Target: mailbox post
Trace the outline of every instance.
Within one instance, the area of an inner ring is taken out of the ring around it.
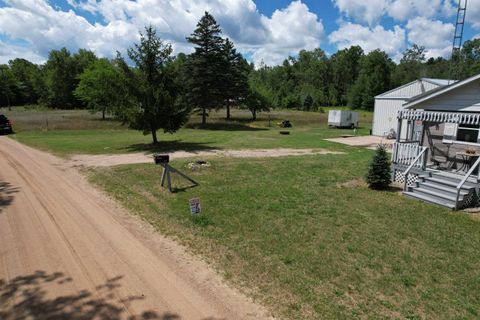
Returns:
[[[163,167],[163,170],[161,180],[161,186],[163,187],[165,183],[165,180],[167,180],[167,186],[170,192],[174,192],[172,190],[171,177],[170,173],[176,173],[178,174],[185,179],[191,182],[195,185],[195,186],[199,184],[196,181],[177,170],[171,166],[169,164],[169,155],[165,154],[155,154],[153,155],[155,164],[159,165]]]

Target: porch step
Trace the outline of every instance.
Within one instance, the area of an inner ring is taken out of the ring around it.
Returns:
[[[420,187],[410,187],[409,191],[415,194],[420,194],[424,196],[428,196],[434,198],[438,198],[450,201],[454,203],[455,203],[456,199],[456,193],[448,193],[440,191],[428,189]],[[463,196],[459,196],[459,202],[463,202]]]
[[[466,197],[475,192],[475,189],[478,183],[476,177],[466,181],[459,191],[458,204],[456,207],[457,190],[457,186],[463,178],[462,176],[457,176],[453,174],[439,173],[434,172],[434,173],[423,174],[419,175],[419,179],[414,186],[410,186],[404,194],[409,197],[443,206],[452,209],[463,207]]]
[[[440,184],[428,182],[419,182],[418,181],[417,186],[423,189],[426,189],[439,192],[442,192],[446,194],[451,194],[456,195],[457,191],[456,187]],[[467,195],[469,193],[468,189],[463,188],[461,189],[460,190],[460,195],[463,196]]]
[[[403,192],[403,194],[409,197],[420,200],[430,203],[435,204],[446,207],[450,209],[455,209],[455,201],[451,201],[433,196],[428,195],[415,192],[409,192],[405,191],[407,192]]]
[[[436,176],[431,176],[433,177],[428,177],[424,178],[424,181],[428,182],[432,182],[434,183],[457,188],[457,185],[462,181],[459,179],[446,179],[442,177]],[[461,189],[468,190],[476,187],[476,184],[472,182],[468,181],[469,182],[465,182]]]
[[[456,183],[458,185],[464,177],[465,176],[460,175],[448,174],[432,173],[431,177],[443,180],[451,181]],[[475,187],[478,183],[478,181],[476,177],[470,177],[466,180],[465,185],[469,186],[470,187]]]

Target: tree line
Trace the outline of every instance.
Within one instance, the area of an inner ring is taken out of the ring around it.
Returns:
[[[53,50],[49,53],[47,62],[42,65],[36,65],[24,59],[15,59],[0,67],[0,106],[34,104],[42,104],[52,108],[87,108],[95,112],[101,112],[104,119],[107,113],[126,123],[132,128],[151,135],[154,143],[158,142],[157,131],[161,129],[165,132],[173,133],[185,123],[192,111],[199,110],[202,117],[202,125],[206,124],[209,110],[223,108],[227,109],[226,118],[231,119],[230,109],[233,105],[251,110],[254,120],[258,111],[268,110],[272,107],[269,101],[249,85],[248,77],[253,70],[253,65],[248,63],[236,49],[232,41],[221,36],[222,31],[212,15],[206,12],[198,23],[196,28],[187,39],[194,47],[194,52],[188,56],[182,53],[172,56],[172,47],[158,36],[154,27],[148,25],[140,36],[140,41],[127,50],[128,59],[117,52],[117,56],[113,59],[98,58],[93,52],[82,49],[72,55],[67,49]]]
[[[274,106],[281,108],[293,108],[307,110],[316,110],[324,106],[348,106],[355,109],[373,110],[375,96],[394,88],[420,78],[436,78],[461,80],[473,75],[480,73],[480,38],[465,42],[461,50],[451,59],[445,59],[441,57],[426,59],[426,47],[414,45],[403,52],[403,56],[397,65],[386,53],[380,50],[374,50],[366,55],[360,46],[353,46],[338,51],[329,57],[321,49],[305,50],[300,51],[296,57],[290,57],[284,61],[282,65],[273,67],[262,66],[250,74],[250,82],[271,101]]]
[[[151,133],[153,142],[157,141],[156,133],[159,128],[172,133],[185,123],[192,111],[198,110],[205,125],[210,110],[225,109],[227,119],[231,118],[230,111],[232,105],[250,110],[254,120],[257,113],[274,107],[307,110],[317,110],[324,106],[349,106],[354,109],[373,110],[374,96],[398,86],[422,77],[462,79],[480,72],[480,39],[466,41],[462,49],[452,59],[436,58],[425,59],[425,47],[414,45],[405,51],[398,65],[383,51],[375,50],[367,54],[358,46],[342,49],[330,56],[319,48],[312,50],[302,50],[294,57],[288,57],[281,65],[272,67],[262,65],[255,69],[236,49],[232,41],[222,36],[221,28],[212,15],[206,11],[187,40],[194,46],[194,53],[187,55],[180,53],[173,57],[171,45],[161,40],[152,26],[148,26],[141,35],[140,41],[127,51],[128,59],[119,54],[113,59],[98,58],[92,51],[81,49],[72,55],[66,48],[50,51],[46,64],[38,65],[23,59],[10,60],[8,65],[0,65],[0,106],[35,104],[42,104],[52,108],[86,108],[114,116],[146,134]]]

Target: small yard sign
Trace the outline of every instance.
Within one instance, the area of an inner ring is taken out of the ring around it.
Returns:
[[[201,209],[200,200],[199,198],[191,198],[193,199],[189,199],[189,203],[190,209],[192,215],[198,215],[201,213]]]

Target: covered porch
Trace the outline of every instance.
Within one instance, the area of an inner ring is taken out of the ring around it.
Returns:
[[[411,110],[405,109],[398,112],[397,139],[393,146],[392,161],[392,180],[403,185],[404,194],[421,200],[438,204],[454,209],[476,206],[478,202],[480,170],[480,138],[479,134],[480,122],[480,114],[474,113],[427,111]],[[407,138],[401,141],[402,136]]]

